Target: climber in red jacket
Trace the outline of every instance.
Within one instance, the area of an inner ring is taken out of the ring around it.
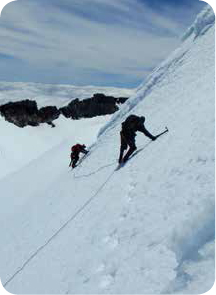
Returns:
[[[83,144],[84,145],[78,144],[77,144],[71,147],[71,153],[70,158],[71,156],[71,161],[69,165],[69,167],[75,168],[76,167],[76,163],[77,163],[79,159],[79,154],[81,153],[86,154],[89,152],[86,150],[86,146]]]

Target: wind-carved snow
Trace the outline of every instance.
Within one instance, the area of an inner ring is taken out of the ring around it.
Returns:
[[[74,171],[67,170],[66,164],[63,160],[68,150],[68,142],[63,142],[18,172],[0,181],[2,195],[0,213],[1,234],[4,244],[0,244],[0,274],[2,282],[6,289],[13,293],[98,294],[154,294],[165,293],[198,294],[209,290],[214,282],[214,139],[214,25],[197,39],[189,38],[163,63],[154,71],[145,85],[141,85],[138,90],[102,130],[98,139],[87,156]],[[116,170],[119,148],[119,133],[122,121],[130,112],[146,116],[146,127],[154,134],[161,132],[165,126],[169,126],[169,132],[153,142],[140,134],[136,137],[138,149],[123,168]]]
[[[215,15],[213,10],[208,4],[201,12],[197,17],[194,23],[193,24],[186,32],[183,36],[182,39],[185,40],[191,36],[192,34],[194,38],[196,38],[202,35],[210,28],[214,25],[215,21]]]

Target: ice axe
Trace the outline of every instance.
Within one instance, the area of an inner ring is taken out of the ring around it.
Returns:
[[[164,131],[159,134],[155,136],[157,138],[169,131],[167,127],[165,129],[165,131]]]

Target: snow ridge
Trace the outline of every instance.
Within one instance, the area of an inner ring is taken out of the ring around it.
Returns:
[[[213,10],[208,4],[197,16],[194,22],[190,28],[186,32],[182,38],[183,43],[181,47],[176,49],[174,52],[157,67],[155,69],[150,75],[136,90],[136,91],[124,105],[120,109],[120,110],[113,115],[110,121],[105,124],[99,131],[98,136],[99,137],[105,132],[109,129],[114,128],[118,123],[119,119],[123,119],[125,115],[132,111],[134,107],[136,107],[138,103],[145,99],[154,89],[160,82],[161,84],[164,77],[175,69],[178,64],[180,64],[184,57],[184,56],[193,44],[193,42],[186,42],[192,34],[196,38],[206,33],[215,23],[215,15]]]
[[[130,112],[154,90],[159,85],[163,83],[163,78],[174,71],[178,64],[182,64],[181,63],[188,49],[187,47],[181,46],[183,47],[178,49],[171,54],[169,58],[168,58],[159,65],[148,78],[148,79],[137,88],[136,93],[131,96],[120,109],[120,110],[112,116],[110,121],[105,124],[99,131],[98,136],[99,137],[104,133],[109,130],[114,128],[118,124],[119,120],[123,120],[124,117]]]
[[[193,35],[194,37],[194,39],[204,34],[208,29],[214,25],[215,21],[215,15],[213,10],[208,4],[201,12],[197,17],[191,27],[190,26],[184,35],[183,34],[182,40],[184,41]]]

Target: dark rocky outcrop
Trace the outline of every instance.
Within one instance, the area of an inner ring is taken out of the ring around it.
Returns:
[[[32,126],[37,126],[41,123],[46,123],[54,127],[55,127],[52,121],[58,118],[61,113],[67,118],[75,119],[86,118],[91,118],[97,116],[111,114],[115,112],[119,109],[117,105],[123,103],[129,98],[122,97],[116,98],[112,96],[107,96],[103,94],[94,94],[92,98],[88,98],[83,100],[76,99],[71,101],[68,105],[59,109],[54,106],[48,106],[38,109],[36,102],[31,100],[26,100],[15,102],[10,102],[6,104],[0,106],[0,114],[8,121],[14,124],[19,127]]]
[[[10,102],[4,105],[0,106],[0,112],[3,117],[8,121],[18,126],[19,127],[23,127],[27,125],[36,126],[39,124],[37,120],[38,109],[35,101],[25,100],[26,101]]]
[[[40,119],[40,123],[49,123],[58,118],[60,114],[60,111],[56,108],[58,107],[52,106],[46,106],[48,107],[44,107],[40,109],[39,108],[38,115]]]
[[[38,111],[37,104],[35,101],[27,100],[23,100],[25,101],[11,102],[10,102],[4,105],[0,106],[0,112],[1,114],[7,121],[12,123],[19,127],[24,127],[29,125],[32,126],[37,126],[41,123],[45,123],[52,122],[53,120],[58,118],[60,114],[60,112],[56,107],[50,106],[42,108]]]
[[[65,117],[74,119],[87,118],[95,117],[95,116],[111,114],[115,112],[119,109],[117,104],[123,103],[129,98],[119,97],[121,98],[116,98],[111,96],[107,96],[103,94],[94,94],[92,98],[85,99],[80,101],[78,98],[72,101],[66,106],[62,108],[60,108],[60,111]]]

